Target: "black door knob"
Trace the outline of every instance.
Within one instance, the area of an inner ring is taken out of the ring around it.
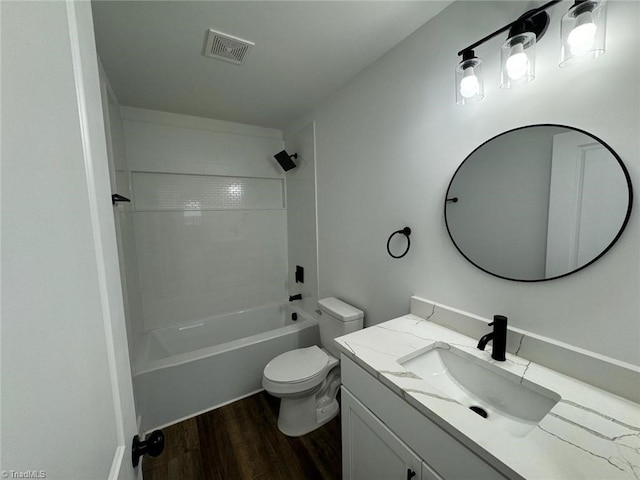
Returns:
[[[138,435],[134,436],[132,450],[132,462],[134,467],[138,466],[140,457],[144,455],[148,455],[152,457],[157,457],[164,451],[164,436],[163,432],[159,430],[155,430],[147,436],[145,440],[141,441]]]

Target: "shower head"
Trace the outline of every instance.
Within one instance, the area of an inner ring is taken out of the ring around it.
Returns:
[[[295,153],[289,156],[285,149],[273,156],[278,162],[285,172],[296,167],[296,165],[292,159],[297,159],[299,154]]]

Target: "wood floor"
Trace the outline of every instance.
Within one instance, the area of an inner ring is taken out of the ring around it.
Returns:
[[[143,474],[145,480],[298,480],[337,480],[341,478],[341,437],[339,416],[321,428],[304,436],[295,438],[287,437],[276,428],[279,400],[263,392],[250,397],[163,429],[165,436],[165,449],[162,455],[156,458],[145,457],[143,461]]]

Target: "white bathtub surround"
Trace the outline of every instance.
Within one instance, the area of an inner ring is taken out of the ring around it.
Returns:
[[[287,229],[286,210],[162,211],[133,212],[145,329],[150,330],[190,322],[203,318],[280,302],[286,300]]]
[[[287,151],[299,153],[296,161],[297,167],[286,173],[288,269],[288,281],[290,294],[303,293],[303,299],[296,305],[309,312],[317,310],[318,276],[316,186],[315,127],[312,123],[292,134],[288,135],[285,139]],[[295,268],[297,264],[304,268],[304,283],[295,283]]]
[[[133,379],[138,411],[143,415],[141,431],[147,431],[167,425],[226,404],[262,390],[261,383],[264,366],[274,357],[286,351],[318,344],[320,340],[317,321],[300,310],[287,305],[272,305],[191,322],[148,332],[139,338],[136,348],[137,356],[134,360],[134,374]],[[292,320],[292,313],[297,313],[297,321]]]
[[[527,359],[507,353],[507,362],[496,362],[490,358],[490,348],[481,352],[476,346],[479,339],[466,336],[425,319],[423,315],[409,314],[336,339],[344,353],[419,411],[509,478],[580,478],[607,479],[622,478],[637,479],[640,472],[640,405],[547,368]],[[526,436],[518,437],[482,418],[403,367],[398,361],[415,352],[433,346],[438,342],[447,344],[520,376],[521,381],[534,383],[560,395],[561,399],[540,422]],[[636,371],[636,386],[640,376]],[[421,313],[431,314],[425,308]]]
[[[302,293],[304,300],[295,304],[296,309],[312,311],[317,300],[317,273],[315,220],[315,152],[312,127],[291,138],[302,156],[295,172],[293,190],[288,192],[287,179],[272,155],[285,147],[280,130],[122,106],[122,150],[127,150],[117,173],[132,202],[122,209],[125,264],[127,293],[132,305],[128,319],[131,336],[135,338],[131,352],[137,410],[142,416],[142,430],[150,430],[260,391],[263,366],[280,353],[320,343],[317,322],[299,312],[300,320],[291,326],[284,323],[291,310],[278,305],[290,294]],[[306,268],[305,284],[295,285],[288,278],[297,263]],[[294,233],[288,231],[288,200],[295,204],[293,209]],[[294,243],[289,253],[288,232]]]
[[[135,334],[235,311],[282,302],[287,296],[287,220],[285,178],[272,156],[285,146],[279,130],[122,106],[124,141],[127,156],[123,174],[131,189],[131,202],[127,218],[132,240],[123,245],[127,259],[135,258],[134,282],[128,295],[141,305],[131,312],[143,317],[131,319]]]

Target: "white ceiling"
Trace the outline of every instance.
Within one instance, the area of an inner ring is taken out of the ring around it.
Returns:
[[[315,104],[335,91],[446,7],[452,1],[346,1],[96,1],[92,2],[97,49],[112,86],[122,105],[158,110],[276,128],[282,128],[306,112]],[[206,33],[209,28],[256,43],[244,66],[239,66],[202,56]]]

